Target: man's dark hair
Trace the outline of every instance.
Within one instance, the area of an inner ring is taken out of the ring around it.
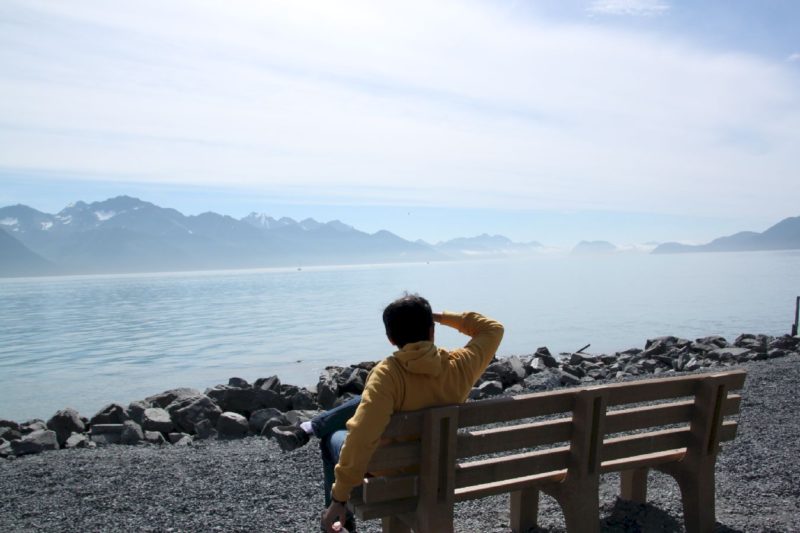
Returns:
[[[392,302],[384,309],[383,317],[386,333],[392,342],[400,348],[407,344],[420,341],[431,340],[430,329],[433,324],[432,310],[428,301],[419,295],[406,293],[404,296]]]

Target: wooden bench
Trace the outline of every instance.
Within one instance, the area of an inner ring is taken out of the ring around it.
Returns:
[[[511,530],[521,533],[537,525],[539,490],[556,498],[564,514],[568,532],[599,531],[599,475],[610,472],[621,472],[621,499],[645,503],[648,469],[656,469],[675,477],[681,490],[686,530],[690,533],[712,531],[715,523],[715,492],[714,469],[720,442],[734,439],[738,423],[724,418],[738,413],[741,397],[729,392],[743,388],[746,372],[738,371],[644,380],[507,397],[395,414],[383,436],[400,442],[378,448],[369,465],[370,473],[398,469],[411,473],[366,478],[362,486],[354,491],[350,506],[360,520],[382,518],[383,532],[453,532],[454,502],[510,492]],[[509,422],[492,430],[475,427]]]

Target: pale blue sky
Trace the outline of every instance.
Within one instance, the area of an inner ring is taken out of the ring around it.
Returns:
[[[51,213],[76,200],[93,201],[124,193],[192,214],[209,210],[240,217],[252,211],[297,218],[339,219],[368,231],[386,228],[406,238],[432,241],[485,232],[565,246],[582,239],[604,239],[620,244],[673,240],[700,242],[742,229],[761,230],[785,217],[799,215],[797,187],[800,148],[800,41],[796,34],[800,4],[792,1],[673,2],[666,0],[626,0],[510,2],[308,2],[149,0],[126,4],[89,0],[72,1],[6,0],[0,4],[0,205],[23,203]]]

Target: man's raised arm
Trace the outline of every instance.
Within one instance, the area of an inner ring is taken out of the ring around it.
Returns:
[[[451,356],[457,362],[469,383],[470,388],[477,381],[491,361],[495,354],[503,337],[504,329],[502,324],[492,319],[475,312],[455,313],[445,311],[440,314],[434,314],[434,320],[444,325],[455,328],[460,332],[471,337],[470,341],[462,348],[451,352]]]

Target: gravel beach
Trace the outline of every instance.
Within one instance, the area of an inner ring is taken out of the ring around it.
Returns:
[[[274,442],[259,436],[232,441],[198,441],[190,446],[106,446],[93,449],[60,450],[0,462],[0,531],[241,531],[318,532],[318,517],[323,505],[321,464],[315,443],[285,455]],[[800,531],[800,396],[800,356],[791,356],[739,365],[748,371],[737,438],[723,448],[717,464],[717,532]],[[601,491],[601,515],[603,531],[684,531],[678,486],[665,475],[651,472],[647,505],[641,506],[616,501],[618,476],[603,476]],[[456,530],[466,532],[509,532],[507,495],[456,505]],[[540,531],[564,531],[563,518],[554,501],[543,495],[540,505]],[[379,521],[359,523],[359,531],[380,531]]]

